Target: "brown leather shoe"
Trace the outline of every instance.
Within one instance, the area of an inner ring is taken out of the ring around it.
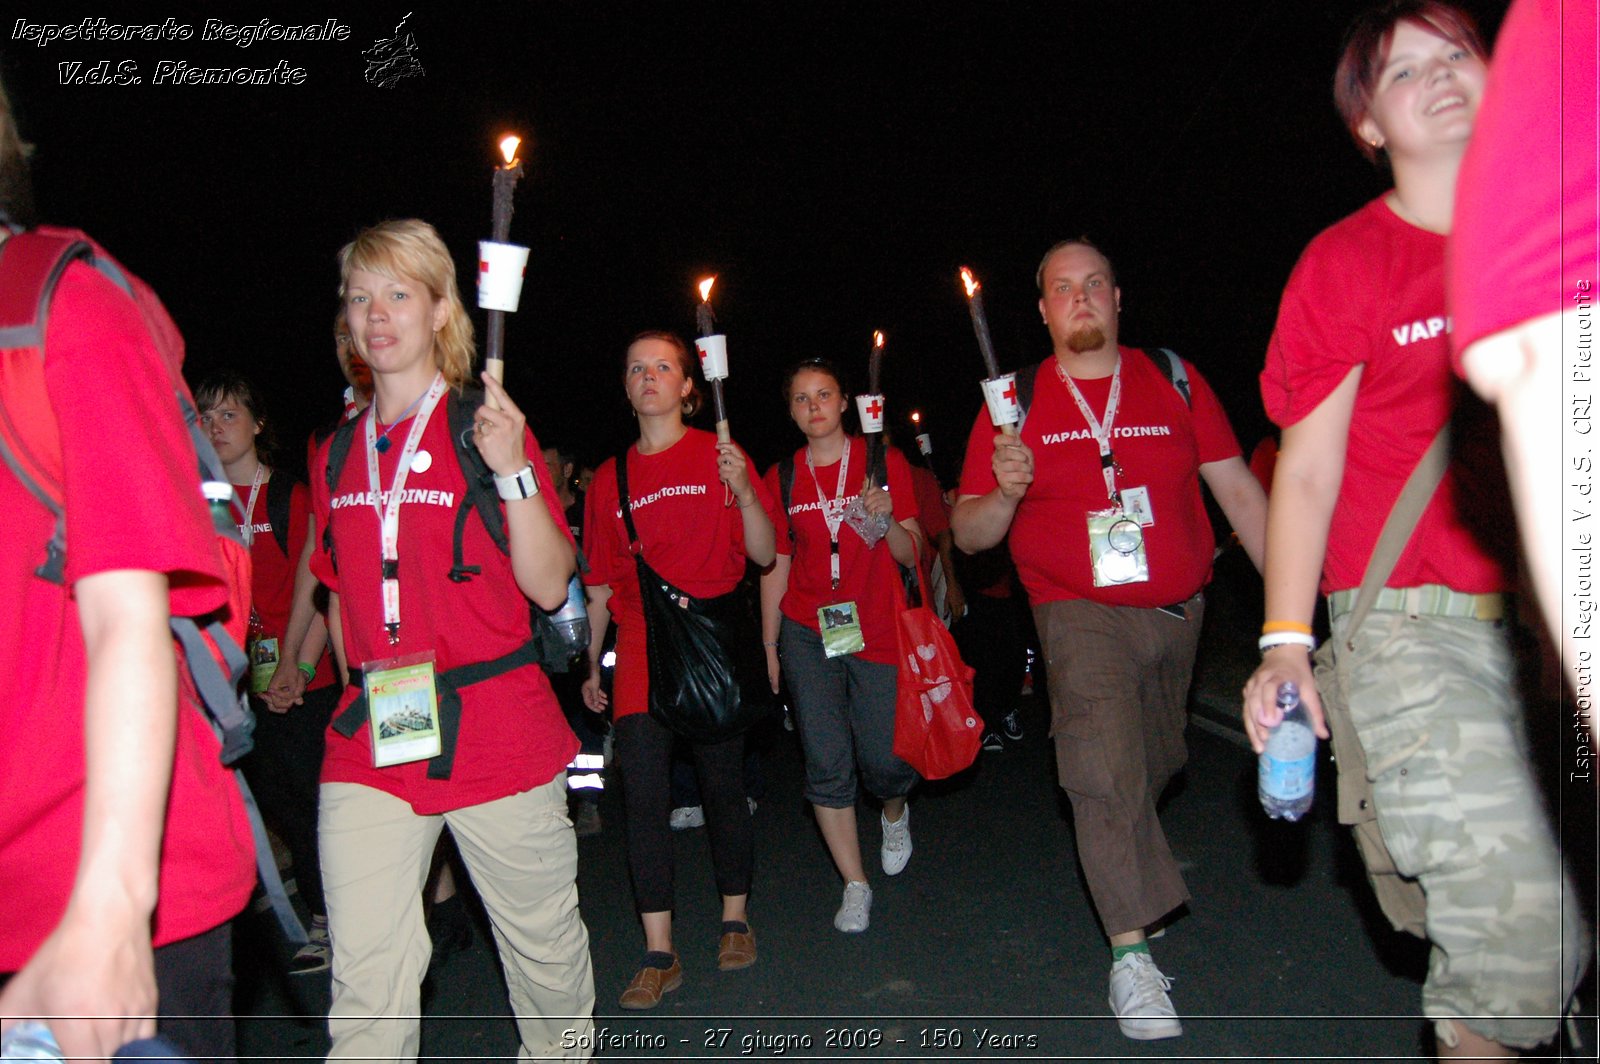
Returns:
[[[672,964],[668,969],[641,967],[619,998],[620,1008],[632,1010],[648,1010],[658,1006],[664,994],[678,989],[682,983],[682,967],[675,955]]]
[[[720,938],[718,954],[718,966],[720,970],[727,971],[745,968],[754,964],[757,958],[757,952],[753,931],[724,933]]]

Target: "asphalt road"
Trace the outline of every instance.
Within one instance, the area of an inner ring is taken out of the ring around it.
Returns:
[[[676,943],[685,969],[684,985],[650,1013],[624,1013],[614,1004],[643,954],[643,937],[632,909],[622,845],[620,795],[614,788],[603,797],[604,834],[580,840],[580,889],[595,968],[601,1056],[618,1060],[778,1059],[819,1060],[1425,1060],[1432,1048],[1417,1009],[1426,956],[1422,944],[1391,931],[1373,905],[1353,846],[1333,819],[1332,774],[1325,760],[1315,811],[1297,826],[1267,821],[1255,803],[1254,762],[1229,714],[1249,658],[1237,648],[1249,597],[1223,588],[1214,596],[1189,739],[1191,763],[1164,803],[1163,822],[1185,869],[1193,904],[1153,946],[1186,1029],[1181,1039],[1141,1044],[1122,1037],[1106,1005],[1109,954],[1076,865],[1070,811],[1056,784],[1044,700],[1023,700],[1027,736],[955,780],[925,786],[913,797],[915,854],[905,872],[891,880],[876,868],[877,813],[863,806],[862,835],[875,895],[868,932],[842,935],[830,924],[841,889],[801,795],[801,760],[793,734],[776,732],[766,758],[766,790],[755,818],[757,861],[750,916],[761,954],[755,967],[727,974],[715,970],[718,912],[704,829],[678,833]],[[327,975],[291,978],[277,971],[285,950],[260,916],[241,921],[238,945],[240,1055],[267,1060],[316,1058],[326,1052]],[[472,949],[449,957],[425,989],[423,1051],[427,1059],[504,1059],[518,1047],[493,950],[481,924]],[[1594,788],[1566,787],[1555,795],[1583,900],[1594,897]],[[1595,1059],[1594,982],[1584,992],[1583,1049],[1553,1047],[1546,1059]]]

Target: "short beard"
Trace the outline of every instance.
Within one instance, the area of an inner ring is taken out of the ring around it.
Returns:
[[[1104,332],[1098,326],[1086,325],[1073,330],[1065,339],[1065,346],[1074,353],[1081,353],[1098,350],[1105,345],[1106,339]]]

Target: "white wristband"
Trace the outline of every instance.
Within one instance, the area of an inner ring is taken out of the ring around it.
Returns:
[[[1303,646],[1310,650],[1315,648],[1316,642],[1313,636],[1299,632],[1286,631],[1271,633],[1261,636],[1258,642],[1258,648],[1263,653],[1274,647],[1282,645],[1296,645]]]
[[[511,501],[530,498],[538,494],[538,483],[531,463],[516,474],[509,476],[494,475],[494,481],[498,495],[502,500]]]

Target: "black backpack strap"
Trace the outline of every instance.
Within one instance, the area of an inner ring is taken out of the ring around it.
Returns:
[[[275,539],[287,558],[289,554],[289,546],[292,496],[294,487],[298,482],[286,472],[275,469],[267,483],[266,499],[268,519]],[[290,558],[291,563],[297,559]]]
[[[791,545],[795,542],[790,507],[796,471],[796,464],[792,454],[780,460],[778,467],[781,502]]]
[[[342,469],[352,447],[355,434],[362,419],[358,416],[340,425],[333,433],[329,442],[328,458],[325,469],[325,481],[331,498],[336,491]],[[332,537],[331,518],[325,525],[323,531],[323,547],[337,573],[337,559]],[[376,416],[373,412],[365,416]]]
[[[465,565],[463,551],[464,535],[469,511],[476,511],[497,548],[504,554],[509,554],[509,544],[501,502],[494,486],[493,473],[487,466],[472,439],[475,414],[485,400],[481,387],[469,386],[460,393],[451,392],[447,398],[447,414],[452,444],[466,484],[466,495],[457,513],[452,544],[452,565],[448,575],[453,582],[464,582],[481,572],[481,566]]]
[[[636,556],[641,556],[642,548],[631,514],[631,508],[628,488],[627,457],[628,449],[626,448],[615,458],[615,471],[618,493],[619,510],[628,536],[630,552]]]
[[[1018,372],[1015,384],[1019,409],[1019,417],[1015,427],[1019,436],[1027,417],[1034,391],[1037,375],[1047,359],[1031,365]]]
[[[429,760],[427,778],[437,780],[450,779],[462,715],[461,689],[493,678],[538,661],[537,641],[531,640],[495,659],[460,666],[437,673],[435,678],[440,726],[441,752]],[[352,738],[369,716],[362,670],[351,668],[349,683],[361,693],[331,720],[331,728],[343,737]]]
[[[1181,360],[1175,352],[1167,348],[1143,349],[1144,354],[1151,360],[1182,397],[1186,406],[1192,408],[1192,401],[1188,373]]]

